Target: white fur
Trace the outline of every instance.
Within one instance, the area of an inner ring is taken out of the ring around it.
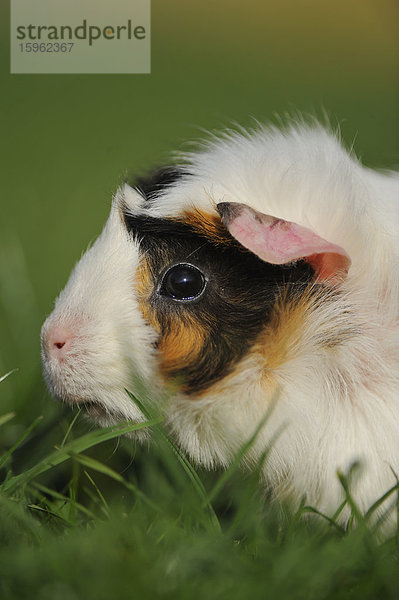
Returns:
[[[203,146],[202,150],[185,157],[191,175],[172,186],[148,209],[139,194],[126,185],[117,192],[109,219],[101,236],[78,263],[44,327],[43,339],[52,323],[75,323],[79,332],[75,356],[67,367],[54,364],[44,351],[45,372],[53,392],[70,401],[80,402],[95,399],[109,414],[109,423],[122,418],[140,419],[139,412],[123,391],[131,385],[130,374],[132,369],[148,382],[158,386],[156,354],[152,347],[156,334],[140,315],[135,297],[134,276],[139,258],[138,246],[128,237],[117,208],[123,200],[132,211],[158,216],[175,216],[191,206],[215,212],[217,202],[245,203],[258,211],[308,227],[324,239],[345,249],[353,262],[338,298],[326,304],[320,296],[308,312],[303,330],[292,343],[292,352],[272,376],[279,384],[276,405],[250,452],[248,463],[258,460],[275,432],[279,432],[265,466],[265,475],[277,495],[289,494],[297,503],[304,495],[308,502],[331,515],[343,498],[336,474],[338,468],[347,471],[354,460],[361,460],[362,470],[354,485],[355,498],[364,511],[396,481],[394,473],[399,474],[399,174],[379,173],[363,167],[332,134],[321,128],[299,125],[282,132],[268,127],[246,134],[229,133]],[[274,392],[264,387],[264,364],[260,355],[252,354],[245,357],[232,376],[214,386],[208,394],[196,399],[175,393],[164,406],[169,430],[193,459],[210,467],[219,464],[227,466],[238,449],[250,436],[272,402]],[[350,332],[345,342],[331,349],[322,343],[335,333]]]
[[[42,340],[44,371],[51,390],[55,395],[72,402],[81,403],[94,401],[103,406],[108,415],[108,419],[103,418],[104,424],[124,419],[137,420],[141,415],[135,404],[130,400],[125,391],[130,383],[130,372],[133,368],[146,378],[150,378],[155,369],[152,343],[156,338],[155,333],[144,321],[139,311],[134,294],[134,276],[138,263],[138,250],[121,224],[118,205],[115,201],[112,206],[111,213],[102,233],[91,248],[86,252],[73,271],[67,285],[58,298],[54,310],[42,327]],[[47,352],[45,341],[48,332],[54,324],[69,328],[75,333],[73,354],[61,364]]]

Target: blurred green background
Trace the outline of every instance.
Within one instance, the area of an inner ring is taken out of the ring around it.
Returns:
[[[101,229],[108,212],[112,194],[128,170],[133,173],[167,160],[169,152],[178,149],[185,140],[201,137],[203,129],[210,130],[235,122],[248,126],[254,117],[263,121],[297,111],[319,115],[326,113],[335,127],[339,123],[344,140],[355,149],[367,165],[393,169],[399,162],[399,3],[395,0],[292,0],[268,1],[152,0],[152,73],[148,75],[10,75],[8,40],[9,12],[6,1],[1,3],[1,85],[2,153],[0,246],[0,375],[14,368],[20,369],[1,385],[0,411],[16,410],[20,422],[32,420],[37,414],[54,414],[62,408],[50,402],[40,375],[39,328],[76,260]]]

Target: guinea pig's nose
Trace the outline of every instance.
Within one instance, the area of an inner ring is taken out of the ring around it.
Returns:
[[[47,351],[51,356],[59,360],[63,358],[68,351],[72,343],[73,335],[70,329],[64,326],[56,325],[51,325],[47,330],[43,340]]]

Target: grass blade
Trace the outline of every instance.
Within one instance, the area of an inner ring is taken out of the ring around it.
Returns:
[[[25,484],[44,472],[64,462],[69,459],[72,453],[78,454],[94,446],[106,441],[133,431],[153,426],[160,422],[155,419],[151,421],[136,423],[123,423],[107,428],[96,430],[77,439],[54,451],[54,452],[30,469],[5,481],[0,488],[3,492],[9,492],[13,491],[20,486]]]
[[[66,504],[68,504],[71,502],[70,498],[61,493],[51,489],[39,483],[33,482],[32,486],[35,490],[35,494],[37,495],[40,502],[43,502],[44,494],[51,496],[55,499],[61,501]],[[77,509],[90,518],[94,521],[96,521],[96,517],[95,514],[82,504],[75,502]],[[40,496],[37,492],[41,492]],[[48,501],[46,498],[46,504]]]
[[[108,503],[106,501],[104,496],[92,477],[91,477],[89,473],[85,470],[84,472],[86,476],[94,488],[101,502],[103,509],[104,513],[108,519],[110,516],[110,512]]]
[[[89,468],[105,475],[121,484],[152,508],[158,511],[160,510],[158,506],[153,503],[150,499],[133,484],[127,481],[118,473],[106,465],[89,456],[79,454],[71,454],[72,457],[84,467]]]
[[[67,440],[74,425],[76,421],[81,413],[82,409],[80,407],[79,409],[74,417],[71,422],[68,428],[62,441],[60,446],[61,448],[65,446],[66,440]]]
[[[301,509],[302,514],[311,513],[316,514],[324,519],[337,530],[340,534],[344,535],[346,530],[333,519],[322,512],[311,506],[305,506]]]
[[[354,519],[359,527],[365,527],[365,517],[360,510],[351,494],[350,489],[350,481],[351,477],[355,470],[359,468],[359,463],[354,463],[350,469],[348,476],[345,476],[340,469],[337,473],[338,478],[345,492],[346,501],[350,508],[352,513],[350,521],[351,527]]]
[[[388,490],[378,499],[373,503],[367,511],[365,515],[365,520],[367,521],[372,515],[385,501],[387,499],[396,491],[399,491],[399,483],[397,483]]]
[[[3,381],[13,373],[19,370],[17,369],[19,368],[15,368],[13,369],[4,375],[0,377],[0,384]]]
[[[5,463],[12,454],[29,435],[34,428],[43,420],[43,416],[38,416],[35,420],[25,431],[22,435],[13,446],[0,457],[0,467]]]
[[[10,412],[5,414],[0,417],[0,426],[4,425],[5,424],[16,416],[14,412]]]

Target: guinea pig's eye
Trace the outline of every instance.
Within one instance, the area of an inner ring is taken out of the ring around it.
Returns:
[[[184,263],[182,264],[177,264],[169,268],[164,275],[163,278],[160,289],[161,294],[177,300],[192,300],[198,297],[203,291],[206,285],[206,279],[202,272],[197,268],[189,264]]]

